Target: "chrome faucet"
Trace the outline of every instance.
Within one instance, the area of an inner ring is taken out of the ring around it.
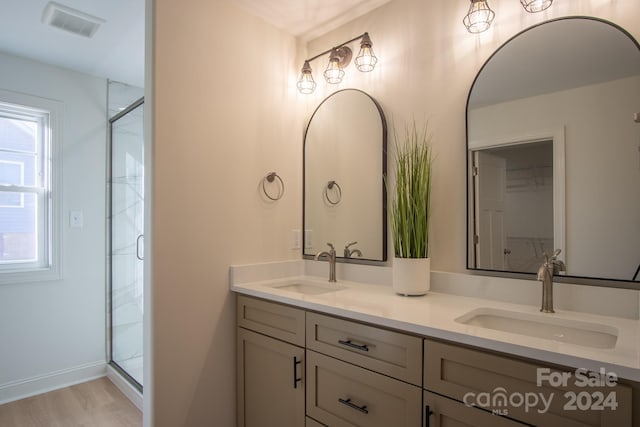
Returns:
[[[554,313],[553,304],[553,276],[558,274],[562,271],[566,271],[565,263],[557,258],[561,251],[560,249],[556,249],[550,257],[545,251],[545,261],[538,270],[537,279],[542,282],[542,303],[540,311],[546,313]]]
[[[334,247],[331,243],[327,243],[331,250],[327,251],[320,252],[315,255],[315,259],[318,260],[323,257],[326,257],[329,263],[329,282],[336,282],[336,252]]]
[[[362,257],[362,253],[359,249],[355,249],[351,250],[350,247],[358,243],[357,240],[346,245],[344,249],[344,258],[350,258],[354,255],[360,257]]]

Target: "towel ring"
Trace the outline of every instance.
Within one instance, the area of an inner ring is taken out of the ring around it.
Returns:
[[[274,201],[281,199],[284,193],[285,189],[284,183],[281,177],[275,172],[271,172],[265,176],[262,181],[262,189],[266,197]],[[273,183],[277,179],[280,185],[280,189],[278,193],[274,196],[270,195],[266,187],[266,182]]]
[[[328,203],[332,205],[336,205],[340,203],[342,194],[340,185],[335,181],[333,179],[332,181],[328,181],[327,185],[324,189],[324,195]],[[329,194],[329,190],[331,190],[335,187],[336,188],[337,196],[332,200]]]

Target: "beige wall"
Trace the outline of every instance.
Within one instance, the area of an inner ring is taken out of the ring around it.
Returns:
[[[152,319],[153,360],[152,411],[154,426],[235,426],[234,313],[233,298],[228,291],[227,274],[229,264],[298,258],[300,253],[289,250],[289,231],[301,225],[301,168],[303,123],[320,99],[330,93],[321,80],[316,94],[305,97],[294,92],[296,76],[306,54],[297,54],[296,39],[227,5],[223,0],[155,0],[153,115],[153,248]],[[469,4],[463,1],[396,0],[308,44],[308,56],[369,30],[380,62],[374,73],[362,74],[350,68],[343,84],[330,90],[352,86],[370,92],[381,104],[391,123],[401,124],[412,116],[430,119],[436,151],[432,253],[434,270],[465,271],[465,107],[467,94],[477,70],[497,47],[522,29],[547,19],[567,15],[593,15],[614,21],[640,37],[639,5],[636,0],[582,0],[558,2],[548,12],[528,16],[514,0],[494,0],[491,4],[497,14],[492,31],[480,36],[469,35],[460,22]],[[275,169],[284,179],[288,191],[278,203],[265,203],[257,190],[261,177]],[[317,72],[325,66],[320,59],[312,64]]]
[[[435,160],[434,170],[433,211],[431,242],[432,267],[436,270],[464,272],[466,262],[466,251],[465,112],[467,95],[479,68],[498,47],[523,29],[552,18],[580,15],[594,16],[610,20],[622,26],[638,39],[640,35],[640,23],[630,17],[640,14],[640,4],[633,0],[606,1],[602,0],[589,0],[557,2],[547,11],[537,14],[527,14],[517,1],[493,0],[490,4],[497,14],[491,30],[480,35],[470,35],[461,23],[469,2],[401,0],[394,1],[308,44],[308,55],[312,56],[366,31],[370,33],[374,50],[379,59],[376,70],[371,73],[359,73],[352,65],[347,71],[347,76],[341,85],[328,87],[319,75],[327,64],[323,58],[311,63],[319,78],[318,89],[314,95],[316,102],[337,88],[354,87],[367,91],[381,103],[390,125],[402,129],[405,122],[413,117],[423,121],[428,119],[433,136]]]
[[[153,97],[153,189],[152,308],[153,426],[231,426],[235,424],[235,300],[228,290],[228,268],[230,264],[299,258],[298,254],[288,248],[290,230],[301,226],[301,121],[295,117],[290,80],[296,78],[286,73],[295,68],[296,45],[294,38],[220,1],[192,1],[156,0],[155,5],[155,47]],[[260,194],[261,177],[275,170],[285,182],[286,192],[280,201],[267,203]]]

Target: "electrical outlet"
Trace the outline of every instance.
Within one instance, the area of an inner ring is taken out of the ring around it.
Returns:
[[[300,249],[301,247],[301,230],[297,229],[293,229],[292,231],[291,229],[291,249]]]
[[[313,247],[312,238],[312,230],[306,228],[304,237],[305,249],[310,249]]]

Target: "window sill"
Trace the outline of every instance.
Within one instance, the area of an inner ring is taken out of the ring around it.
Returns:
[[[15,270],[0,270],[0,286],[5,285],[40,282],[62,280],[62,275],[60,269],[55,267],[49,267],[47,268],[33,268],[21,270],[13,269]]]

